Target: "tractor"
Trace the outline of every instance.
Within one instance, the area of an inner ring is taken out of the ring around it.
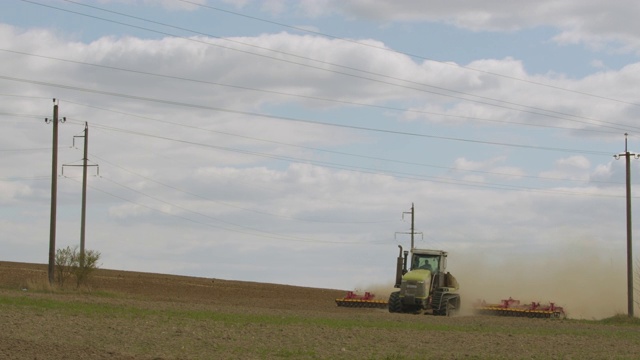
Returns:
[[[455,314],[460,308],[460,296],[458,292],[459,286],[456,279],[450,273],[446,272],[446,266],[447,252],[439,250],[433,250],[419,249],[412,246],[411,251],[406,251],[399,245],[400,253],[397,259],[395,287],[400,289],[391,293],[388,302],[388,310],[392,313],[420,313],[447,316]]]

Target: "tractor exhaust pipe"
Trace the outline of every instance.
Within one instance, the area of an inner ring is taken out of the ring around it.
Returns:
[[[396,288],[400,288],[402,277],[403,274],[406,273],[406,261],[403,260],[403,250],[402,246],[398,245],[399,249],[400,249],[398,259],[397,257],[396,272],[395,283],[394,287]]]
[[[408,272],[407,267],[408,251],[404,251],[404,258],[403,255],[403,250],[402,246],[398,245],[399,249],[399,255],[397,259],[396,270],[396,279],[394,287],[399,288],[400,288],[402,279],[402,276]]]
[[[408,271],[407,267],[408,261],[408,256],[409,252],[408,251],[404,251],[404,260],[403,271],[402,273],[403,275],[407,273]]]

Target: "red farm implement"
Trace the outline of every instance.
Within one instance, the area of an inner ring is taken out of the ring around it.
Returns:
[[[350,290],[344,298],[340,298],[335,300],[338,306],[347,307],[370,308],[387,308],[388,304],[387,300],[374,300],[375,295],[366,291],[364,295],[359,295]]]
[[[519,317],[546,318],[567,318],[563,308],[555,305],[554,303],[544,304],[533,302],[529,304],[521,304],[519,300],[516,300],[511,298],[502,300],[500,304],[491,304],[487,303],[483,300],[476,303],[474,307],[476,313],[480,315],[506,316]]]

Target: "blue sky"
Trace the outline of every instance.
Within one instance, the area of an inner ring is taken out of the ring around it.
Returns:
[[[639,148],[637,135],[640,28],[628,17],[639,5],[623,1],[607,4],[574,0],[508,3],[464,1],[442,3],[320,0],[314,1],[14,1],[0,2],[0,121],[5,129],[0,136],[0,212],[2,260],[46,263],[48,247],[51,126],[41,120],[51,116],[52,98],[60,99],[60,114],[68,119],[60,128],[60,164],[77,164],[83,149],[71,141],[90,123],[90,163],[99,165],[100,173],[89,178],[87,247],[102,251],[103,267],[332,288],[389,291],[398,245],[408,246],[408,224],[401,216],[415,202],[419,246],[451,251],[449,267],[463,285],[465,299],[513,296],[562,303],[580,317],[598,317],[593,308],[624,311],[624,302],[613,306],[583,306],[580,299],[590,297],[585,282],[609,272],[607,292],[625,298],[624,162],[612,156],[624,150],[624,132],[629,133],[629,150]],[[67,167],[59,169],[58,247],[74,246],[79,240],[80,170]],[[637,185],[639,163],[634,163],[632,177]],[[529,270],[542,261],[546,265],[536,273]]]

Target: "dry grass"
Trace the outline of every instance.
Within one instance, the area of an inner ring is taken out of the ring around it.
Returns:
[[[54,292],[56,289],[55,285],[53,286],[49,283],[48,279],[40,277],[30,277],[25,280],[21,282],[20,290],[25,291],[48,292]]]

